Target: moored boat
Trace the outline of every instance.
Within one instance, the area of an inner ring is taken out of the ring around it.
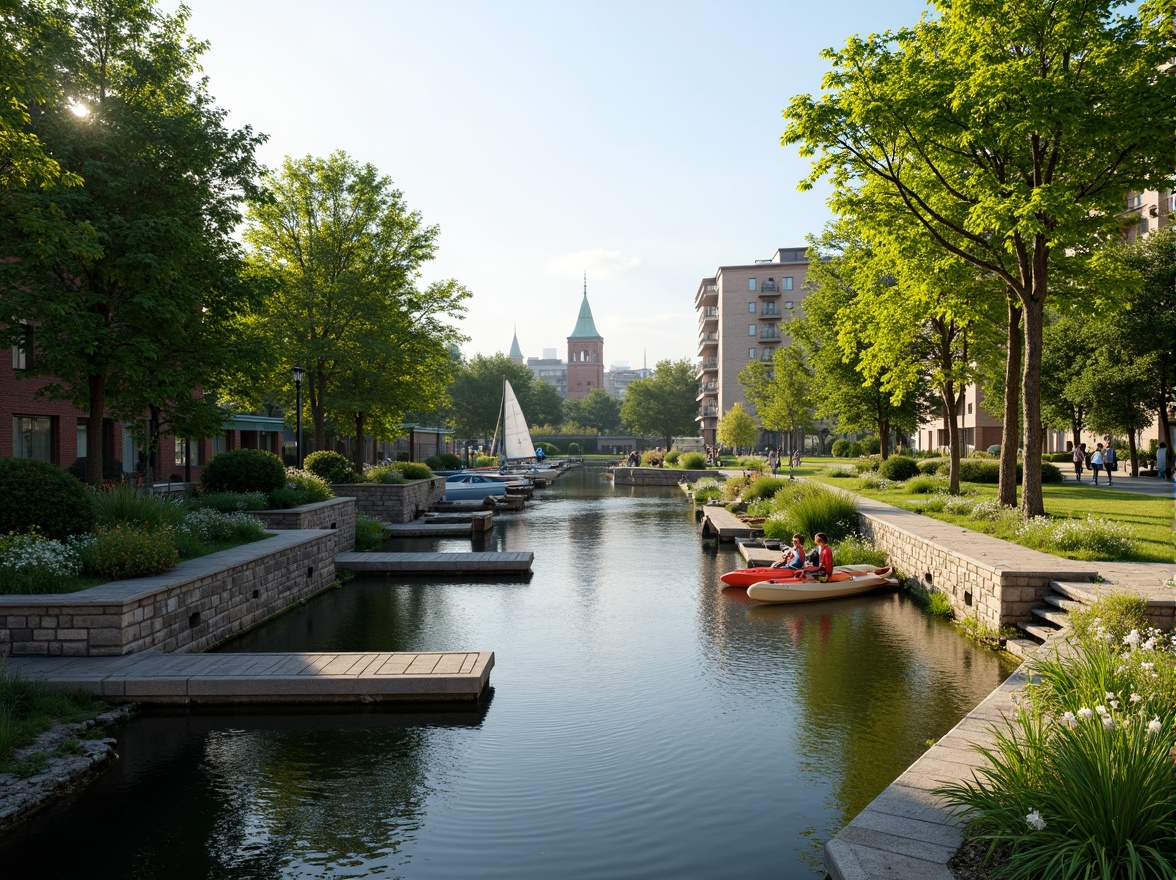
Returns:
[[[859,595],[886,586],[898,586],[898,580],[892,576],[892,568],[883,568],[867,572],[837,572],[827,581],[804,579],[769,580],[751,584],[747,589],[748,599],[764,603],[793,603],[815,601]]]
[[[753,584],[769,580],[794,580],[803,576],[804,572],[792,569],[761,566],[734,570],[721,576],[721,580],[726,587],[747,587]],[[875,566],[866,564],[862,565],[855,564],[834,567],[834,577],[839,573],[857,574],[862,573],[871,573],[878,570]]]

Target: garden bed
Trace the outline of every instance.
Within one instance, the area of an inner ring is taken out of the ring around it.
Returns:
[[[166,651],[199,651],[246,629],[333,584],[337,533],[323,530],[282,531],[265,540],[183,562],[165,574],[105,583],[73,594],[0,595],[0,655],[97,656],[123,655],[150,649]]]
[[[354,499],[356,512],[387,523],[406,523],[411,522],[427,511],[444,497],[445,477],[436,476],[431,478],[400,483],[335,483],[330,486],[337,496],[346,496]]]
[[[295,530],[320,529],[336,531],[336,552],[348,552],[355,549],[356,531],[356,500],[351,497],[335,497],[327,501],[279,510],[265,510],[249,511],[250,515],[260,520],[270,530]]]

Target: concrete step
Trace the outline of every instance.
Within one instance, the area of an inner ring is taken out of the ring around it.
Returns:
[[[1019,629],[1042,642],[1058,632],[1058,628],[1051,626],[1046,626],[1025,622],[1019,622],[1017,625]]]
[[[1092,603],[1097,597],[1094,584],[1089,581],[1066,581],[1050,580],[1050,586],[1053,591],[1062,595],[1071,600],[1086,604]]]
[[[1084,603],[1070,599],[1065,598],[1057,593],[1046,593],[1040,598],[1045,602],[1061,610],[1068,612],[1079,610],[1085,607]]]
[[[1060,628],[1069,624],[1069,616],[1067,612],[1048,606],[1036,606],[1031,609],[1031,613],[1036,617],[1046,621]]]
[[[1033,655],[1037,648],[1040,647],[1039,643],[1030,639],[1017,639],[1007,639],[1004,646],[1008,652],[1022,659],[1026,659]]]

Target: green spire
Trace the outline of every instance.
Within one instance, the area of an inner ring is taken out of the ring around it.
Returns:
[[[512,342],[509,353],[509,357],[513,359],[517,359],[521,360],[523,357],[517,338],[517,327],[512,338]]]
[[[603,341],[596,328],[587,298],[586,285],[586,273],[585,276],[583,297],[576,325],[569,339],[576,338],[589,338]]]

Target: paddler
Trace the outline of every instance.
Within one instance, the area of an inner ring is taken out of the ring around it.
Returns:
[[[785,568],[800,571],[805,567],[806,554],[804,549],[803,538],[802,534],[794,534],[792,537],[792,547],[785,550],[781,558],[778,562],[773,564],[772,568]]]

